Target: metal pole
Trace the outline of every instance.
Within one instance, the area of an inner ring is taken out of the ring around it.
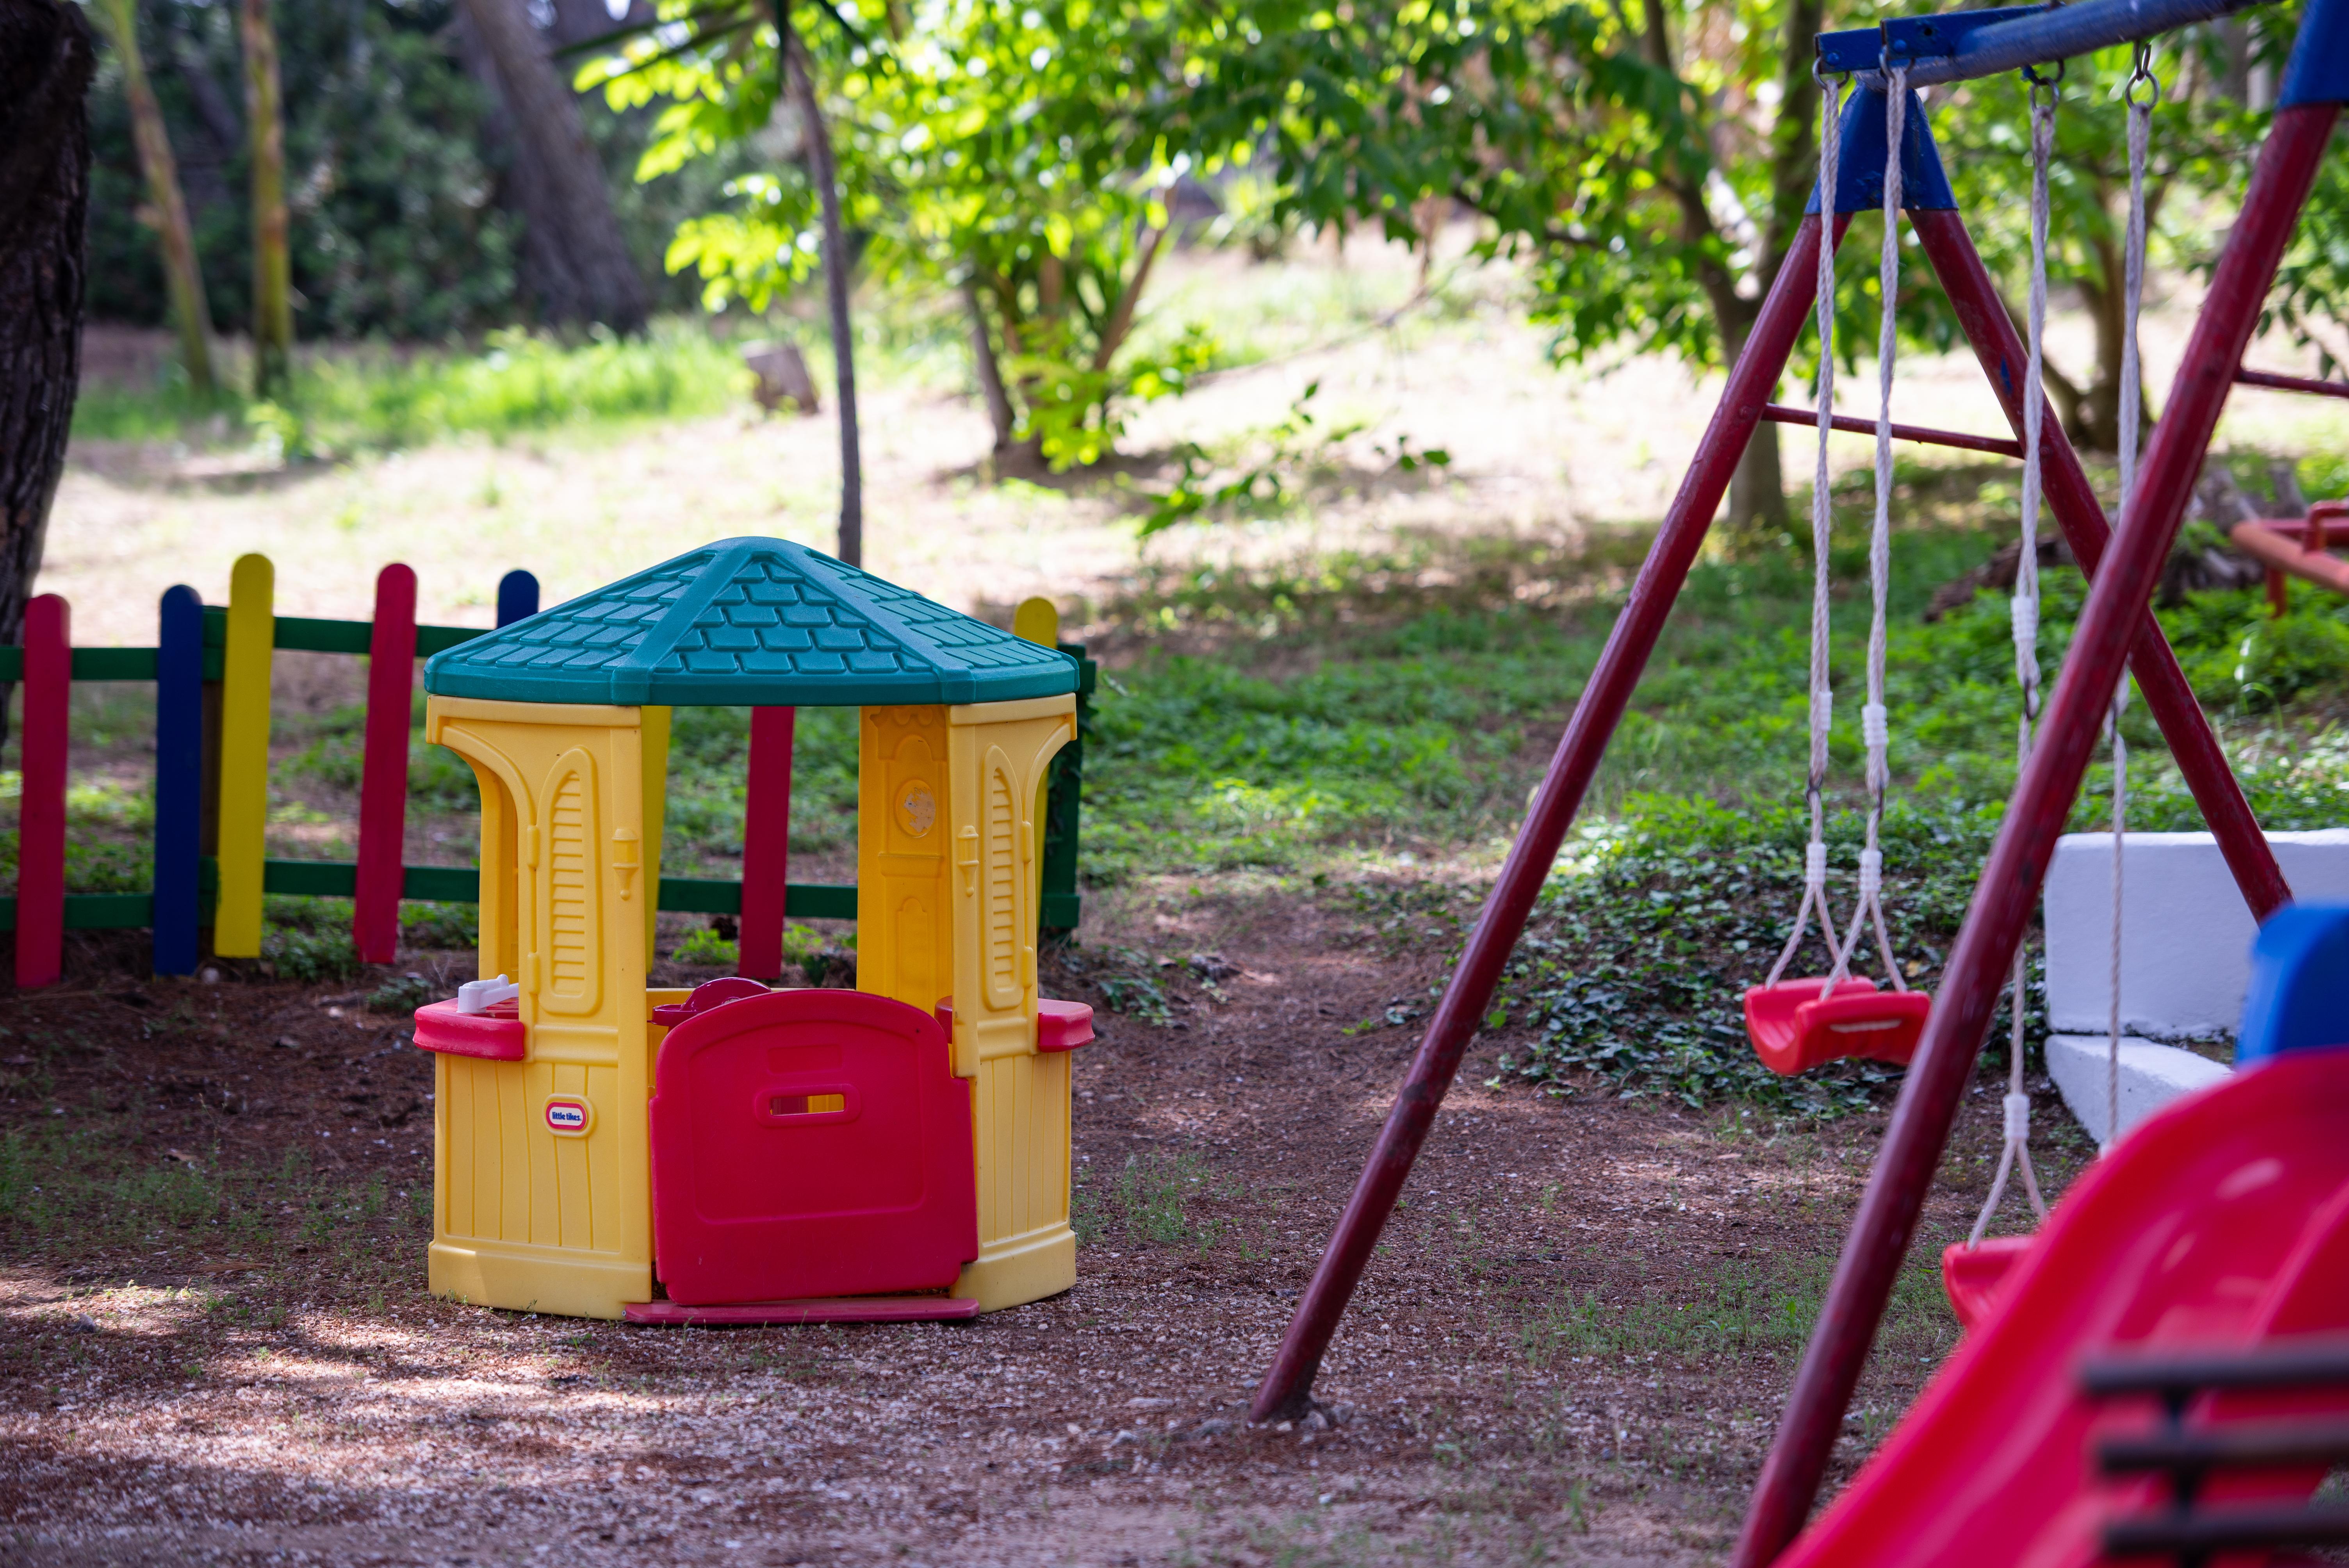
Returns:
[[[2234,378],[2239,384],[2338,398],[2349,398],[2349,382],[2296,377],[2238,367]]]
[[[1897,423],[1888,426],[1894,439],[2021,459],[2023,453],[2020,441]],[[1818,416],[1815,410],[1771,403],[1763,409],[1764,420],[1816,428]],[[1831,416],[1830,428],[1848,433],[1874,435],[1878,426],[1875,418],[1857,416]]]
[[[2173,541],[2232,378],[2323,157],[2339,106],[2310,104],[2278,111],[2140,472],[2136,511],[2126,515],[2095,579],[2039,736],[1980,882],[1810,1341],[1732,1560],[1733,1568],[1761,1568],[1775,1560],[1804,1526],[1918,1219],[2019,942],[2035,907],[2047,864],[2072,806],[2116,681]]]
[[[1815,293],[1821,219],[1806,215],[1733,368],[1693,462],[1654,541],[1433,1019],[1372,1153],[1250,1409],[1252,1421],[1290,1418],[1305,1413],[1319,1367],[1469,1042],[1480,1025],[1505,965],[1729,484],[1809,314]],[[1838,215],[1833,231],[1838,243],[1849,219]]]
[[[2252,913],[2261,923],[2292,896],[2276,860],[2158,623],[2148,609],[2143,615],[2130,659],[2137,682]],[[1911,213],[1912,227],[2013,428],[2022,432],[2025,349],[1958,212],[1939,211]],[[2110,536],[2104,511],[2043,392],[2038,394],[2045,494],[2084,573],[2093,579]]]
[[[1997,75],[2030,65],[2045,64],[2121,44],[2149,38],[2191,25],[2222,17],[2248,9],[2264,0],[2080,0],[2077,4],[2050,5],[2037,15],[1984,26],[1965,36],[1951,55],[1920,57],[1909,66],[1908,81],[1912,88]],[[1872,79],[1877,73],[1864,73],[1859,79]]]

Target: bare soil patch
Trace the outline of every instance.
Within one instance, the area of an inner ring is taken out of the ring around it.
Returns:
[[[1444,955],[1393,948],[1330,902],[1170,885],[1101,911],[1106,928],[1154,953],[1165,1023],[1112,1017],[1077,1065],[1081,1278],[1067,1295],[966,1325],[677,1332],[487,1311],[425,1295],[431,1133],[429,1063],[353,992],[228,978],[216,985],[130,979],[134,953],[87,951],[63,987],[0,1000],[0,1171],[14,1217],[0,1236],[0,1533],[12,1562],[503,1563],[560,1551],[570,1562],[1198,1563],[1441,1562],[1703,1563],[1724,1552],[1883,1119],[1775,1130],[1739,1113],[1486,1085],[1506,1038],[1479,1041],[1320,1379],[1318,1419],[1287,1431],[1247,1428],[1244,1409],[1383,1116]],[[1932,1280],[1913,1269],[1859,1399],[1846,1470],[1913,1396],[1956,1336]],[[1977,1097],[1954,1142],[1920,1255],[1963,1230],[1998,1137],[1994,1091]],[[1102,947],[1063,958],[1052,988],[1102,1002]],[[2042,1142],[2059,1187],[2083,1151]],[[39,1198],[81,1204],[43,1223]]]

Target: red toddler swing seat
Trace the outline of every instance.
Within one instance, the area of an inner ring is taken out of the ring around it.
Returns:
[[[1747,988],[1743,996],[1749,1039],[1765,1067],[1789,1077],[1835,1059],[1854,1057],[1906,1065],[1913,1056],[1930,1008],[1930,995],[1915,990],[1878,991],[1874,981],[1854,976],[1837,984],[1829,995],[1824,979],[1800,979]]]

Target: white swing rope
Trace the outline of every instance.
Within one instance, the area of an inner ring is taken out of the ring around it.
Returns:
[[[1815,72],[1823,97],[1819,184],[1821,225],[1816,279],[1816,322],[1820,347],[1816,403],[1818,438],[1812,510],[1815,571],[1811,618],[1807,804],[1810,828],[1805,860],[1805,892],[1791,933],[1764,984],[1775,985],[1795,957],[1814,913],[1831,960],[1839,972],[1844,958],[1825,890],[1826,865],[1823,800],[1832,712],[1829,621],[1830,592],[1829,569],[1832,521],[1828,451],[1834,389],[1835,266],[1834,245],[1840,129],[1840,90],[1837,81]],[[1822,991],[1823,996],[1832,990],[1832,978]]]
[[[2040,705],[2041,673],[2037,655],[2039,602],[2037,533],[2042,503],[2044,335],[2047,297],[2047,235],[2049,224],[2049,177],[2058,79],[2024,71],[2030,85],[2032,186],[2030,218],[2031,275],[2027,311],[2027,367],[2023,384],[2025,408],[2020,546],[2011,614],[2021,706],[2018,731],[2018,777],[2028,758]],[[2011,1175],[2019,1165],[2033,1214],[2044,1220],[2046,1212],[2028,1150],[2030,1099],[2024,1088],[2024,1029],[2028,995],[2027,944],[2018,943],[2012,976],[2009,1086],[2003,1103],[2003,1146],[1991,1190],[1969,1235],[1968,1246],[1978,1245],[2002,1200]]]
[[[1857,955],[1864,927],[1871,923],[1885,973],[1896,993],[1907,989],[1890,944],[1881,897],[1883,859],[1879,835],[1889,777],[1889,729],[1885,695],[1889,551],[1889,515],[1893,484],[1891,401],[1895,375],[1902,188],[1902,156],[1908,94],[1905,66],[1887,70],[1887,157],[1879,274],[1878,408],[1876,429],[1874,510],[1870,542],[1871,622],[1867,669],[1868,696],[1862,713],[1869,804],[1858,874],[1858,896],[1836,967],[1822,995],[1844,979]]]
[[[2129,208],[2125,241],[2125,314],[2118,424],[2119,497],[2115,522],[2127,516],[2135,488],[2142,424],[2139,325],[2147,235],[2145,181],[2152,111],[2160,98],[2159,84],[2150,69],[2150,43],[2137,44],[2132,75],[2123,92],[2127,109],[2127,152],[2129,167]],[[2107,713],[2106,730],[2112,766],[2112,893],[2108,1019],[2106,1151],[2119,1137],[2119,1062],[2121,1037],[2123,870],[2127,817],[2127,748],[2120,723],[2129,696],[2129,677],[2125,665]]]

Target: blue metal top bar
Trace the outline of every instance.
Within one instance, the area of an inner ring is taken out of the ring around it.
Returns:
[[[1986,27],[2041,15],[2058,7],[2052,4],[2005,7],[1887,19],[1879,26],[1881,47],[1889,64],[1909,64],[1955,56],[1975,34]]]
[[[1986,77],[2150,37],[2247,9],[2263,0],[2078,0],[2076,4],[2023,8],[2008,19],[1972,25],[1963,13],[1950,13],[1884,26],[1876,63],[1881,62],[1886,47],[1908,56],[1908,85],[1916,88]],[[1848,34],[1821,36],[1821,67],[1829,70],[1853,69],[1857,52]],[[1881,75],[1872,70],[1854,73],[1863,82]]]
[[[2051,3],[1948,13],[1889,19],[1877,26],[1818,34],[1815,45],[1818,68],[1828,73],[1860,73],[1875,81],[1888,56],[1897,62],[1912,63],[1922,59],[1951,56],[1969,36],[1985,26],[2040,15],[2055,7]]]

